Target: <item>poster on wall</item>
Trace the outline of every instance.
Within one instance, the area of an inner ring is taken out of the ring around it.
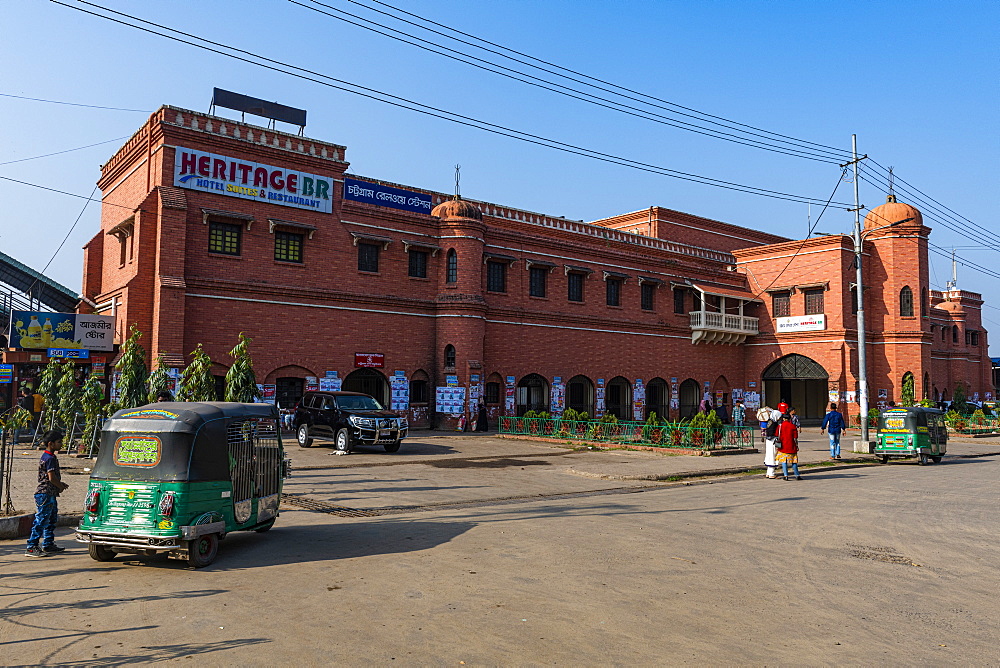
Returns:
[[[878,392],[878,396],[879,400],[888,399],[888,390],[886,389],[879,389]]]
[[[304,388],[305,391],[316,391],[320,389],[320,386],[318,378],[314,376],[306,376],[304,380],[305,387]]]
[[[554,377],[551,389],[550,406],[550,412],[554,417],[562,414],[565,409],[565,387],[560,376]]]
[[[734,403],[739,400],[742,400],[744,392],[743,389],[733,389],[731,393],[731,398]]]
[[[856,403],[857,396],[855,391],[846,391],[845,394],[845,398],[848,403]]]
[[[840,393],[836,390],[832,390],[828,392],[828,398],[829,402],[834,403],[838,403],[840,398]]]
[[[636,379],[633,386],[633,419],[639,421],[644,420],[645,394],[645,388],[642,379]]]
[[[505,386],[505,414],[512,417],[515,413],[516,408],[515,383],[515,376],[507,376]]]
[[[598,378],[597,383],[595,403],[595,417],[600,417],[604,415],[605,411],[605,378]]]
[[[390,410],[404,412],[409,410],[409,383],[402,370],[396,370],[394,374],[390,379],[391,399],[390,406]]]
[[[744,394],[744,402],[745,408],[755,410],[761,408],[760,399],[760,394],[756,392],[749,392],[749,391]]]
[[[275,384],[265,384],[261,386],[262,403],[277,404],[277,393]]]
[[[466,387],[456,387],[446,386],[436,388],[436,411],[439,413],[445,413],[457,416],[464,415],[466,410]]]

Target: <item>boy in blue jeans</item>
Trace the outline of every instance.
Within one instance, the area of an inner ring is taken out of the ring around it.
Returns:
[[[54,531],[58,517],[57,496],[69,486],[62,482],[59,464],[56,455],[62,446],[63,434],[58,431],[49,431],[42,439],[43,453],[40,458],[38,472],[38,487],[35,495],[36,513],[25,556],[34,557],[43,557],[66,551],[65,549],[54,544]]]
[[[830,402],[829,411],[825,416],[821,426],[821,432],[822,434],[825,430],[828,434],[830,446],[831,459],[841,459],[840,454],[840,440],[842,433],[846,431],[846,424],[842,415],[837,409],[837,404]]]

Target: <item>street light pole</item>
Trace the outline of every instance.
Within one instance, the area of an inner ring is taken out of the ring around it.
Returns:
[[[868,416],[869,404],[867,379],[865,319],[863,285],[862,262],[863,253],[861,220],[860,213],[858,163],[856,135],[852,135],[852,154],[855,208],[854,243],[855,247],[857,320],[859,401],[861,424],[861,440],[855,442],[854,452],[869,452],[869,437]]]

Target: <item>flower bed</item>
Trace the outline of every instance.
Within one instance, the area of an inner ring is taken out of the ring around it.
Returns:
[[[609,446],[624,445],[637,445],[666,448],[714,450],[754,447],[754,440],[758,430],[748,426],[741,427],[729,426],[703,428],[692,427],[685,423],[652,424],[638,421],[567,420],[556,418],[499,417],[499,434],[533,436],[605,444]]]

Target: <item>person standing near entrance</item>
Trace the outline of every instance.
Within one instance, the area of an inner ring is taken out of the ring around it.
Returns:
[[[776,461],[781,464],[784,480],[789,480],[788,465],[792,464],[795,480],[801,480],[798,468],[797,454],[798,450],[798,430],[792,422],[789,414],[786,413],[782,415],[776,431],[778,446]]]
[[[63,433],[56,431],[48,431],[42,439],[43,453],[40,458],[38,470],[38,486],[35,494],[36,510],[34,522],[27,544],[26,557],[43,557],[63,552],[65,548],[56,546],[54,542],[54,531],[58,517],[57,496],[69,486],[61,480],[59,463],[56,455],[62,446]]]
[[[746,410],[742,400],[737,400],[733,408],[732,417],[734,426],[743,427],[745,422]]]
[[[841,436],[846,430],[846,424],[842,414],[837,409],[837,403],[830,403],[829,407],[829,411],[824,418],[821,427],[821,434],[825,432],[828,434],[830,447],[830,459],[837,460],[841,459],[840,452],[840,442]]]

